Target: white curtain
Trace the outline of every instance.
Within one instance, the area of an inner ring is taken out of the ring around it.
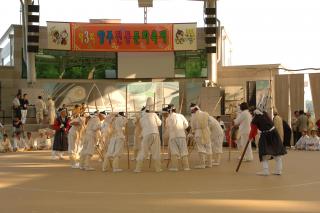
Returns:
[[[291,115],[293,115],[293,112],[296,111],[303,110],[304,108],[304,74],[294,74],[289,76],[290,80],[290,97],[291,111]]]
[[[288,75],[276,75],[275,78],[275,99],[274,97],[275,104],[274,104],[278,113],[284,120],[288,121],[289,103],[289,79]]]
[[[318,120],[320,117],[320,74],[318,73],[314,73],[316,74],[309,74],[310,84],[312,96],[313,104],[315,115],[316,120]]]

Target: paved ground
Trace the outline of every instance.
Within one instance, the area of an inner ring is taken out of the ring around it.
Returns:
[[[307,152],[291,151],[284,159],[285,170],[282,176],[257,177],[254,173],[260,169],[259,162],[245,163],[238,174],[234,172],[236,166],[238,153],[232,153],[230,163],[228,159],[228,153],[224,153],[222,166],[209,169],[175,173],[166,171],[159,173],[154,173],[150,170],[140,174],[135,174],[130,171],[114,174],[100,172],[100,162],[95,161],[95,166],[99,171],[91,172],[70,169],[67,160],[51,161],[49,152],[35,152],[0,154],[0,193],[1,213],[91,213],[106,212],[110,213],[123,212],[160,212],[196,212],[200,213],[209,212],[284,212],[320,212],[320,172],[319,168],[320,152]],[[122,160],[122,165],[126,167],[126,160]],[[191,165],[196,164],[193,159]],[[193,154],[192,159],[197,158]]]

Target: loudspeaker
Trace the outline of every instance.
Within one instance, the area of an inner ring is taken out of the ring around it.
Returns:
[[[215,25],[216,23],[216,18],[212,17],[206,17],[205,20],[205,24],[210,25]]]
[[[28,5],[28,12],[37,12],[38,14],[39,10],[39,5]]]
[[[205,43],[208,44],[215,44],[216,42],[216,37],[205,37]]]
[[[28,25],[27,30],[28,28],[28,32],[40,33],[39,32],[39,25]]]
[[[216,53],[216,46],[209,46],[211,47],[206,47],[206,53]]]
[[[208,15],[216,15],[216,8],[205,8],[205,14]]]
[[[40,9],[39,5],[37,5],[31,4],[33,5],[28,5],[28,11],[24,11],[28,14],[27,19],[28,26],[27,27],[27,33],[28,31],[27,38],[27,44],[28,42],[27,48],[27,52],[31,52],[35,53],[39,51],[39,30],[40,28],[39,23],[40,19],[39,14],[40,16],[39,9]]]
[[[216,34],[216,29],[218,28],[214,27],[205,27],[204,30],[205,34]]]
[[[39,23],[39,15],[28,15],[28,22],[34,22]]]
[[[39,41],[39,36],[37,35],[29,35],[27,36],[28,42],[33,43],[38,43]]]
[[[30,52],[37,53],[39,50],[39,46],[37,45],[28,45],[27,47],[27,51]]]

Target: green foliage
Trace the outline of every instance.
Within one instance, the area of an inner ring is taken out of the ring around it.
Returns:
[[[37,78],[58,78],[62,74],[62,79],[88,79],[89,75],[92,75],[96,79],[105,79],[105,70],[116,70],[117,65],[116,64],[116,58],[109,58],[87,57],[82,57],[74,55],[69,56],[65,55],[61,56],[45,55],[38,55],[36,58],[36,66]]]
[[[177,70],[176,74],[180,73],[184,68],[185,72],[185,77],[187,78],[206,77],[208,73],[202,73],[202,68],[207,68],[207,55],[204,50],[199,50],[195,51],[181,51],[175,52],[175,69]]]

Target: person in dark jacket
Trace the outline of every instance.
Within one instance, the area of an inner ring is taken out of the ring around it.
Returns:
[[[275,159],[276,163],[276,167],[274,172],[271,174],[278,175],[282,175],[282,160],[281,156],[287,153],[285,148],[283,145],[279,135],[275,128],[273,123],[267,112],[256,109],[254,112],[254,116],[251,123],[251,129],[249,141],[250,140],[255,137],[255,134],[251,134],[254,132],[257,132],[257,128],[261,132],[258,146],[259,150],[259,158],[262,163],[263,168],[262,172],[258,172],[257,175],[268,176],[269,174],[269,169],[268,160]]]
[[[292,131],[290,127],[286,121],[284,119],[283,122],[283,128],[284,134],[283,145],[287,147],[291,147],[291,139]]]
[[[55,131],[52,156],[53,159],[58,159],[56,158],[62,159],[63,153],[67,151],[68,151],[68,137],[67,137],[69,129],[70,129],[70,120],[67,116],[67,114],[66,110],[62,109],[59,109],[58,112],[59,112],[59,116],[56,119],[54,123],[53,128]]]

